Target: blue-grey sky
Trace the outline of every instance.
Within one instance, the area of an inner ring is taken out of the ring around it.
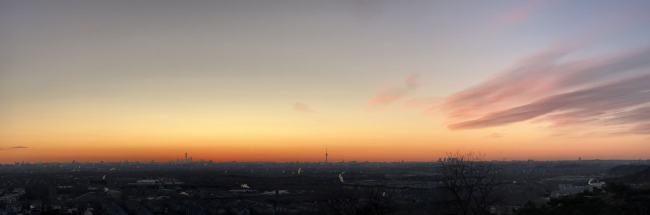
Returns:
[[[0,126],[0,148],[30,146],[2,161],[26,159],[66,159],[71,157],[63,152],[43,152],[38,149],[73,148],[92,154],[96,143],[111,142],[117,149],[128,146],[155,147],[162,139],[166,148],[225,147],[237,154],[250,145],[278,149],[272,159],[295,159],[279,149],[294,147],[283,142],[300,142],[302,148],[320,149],[324,140],[355,146],[344,150],[350,158],[383,160],[400,158],[360,153],[372,142],[380,142],[388,148],[397,139],[408,137],[414,142],[404,149],[403,155],[415,159],[429,159],[420,151],[458,148],[500,153],[516,153],[507,145],[518,143],[536,152],[540,138],[553,137],[556,142],[579,142],[566,136],[567,128],[579,127],[585,131],[578,139],[588,141],[588,136],[599,135],[624,139],[632,144],[622,152],[592,152],[614,157],[634,156],[650,126],[629,116],[647,116],[647,84],[633,82],[648,74],[650,38],[650,2],[639,0],[605,1],[584,0],[472,1],[287,0],[173,1],[169,0],[103,1],[73,0],[0,0]],[[499,136],[504,143],[494,143],[493,147],[471,145],[487,136]],[[613,95],[598,93],[627,83],[638,87]],[[569,96],[591,95],[590,103]],[[276,145],[258,143],[265,138],[280,142]],[[549,148],[537,157],[544,157],[559,149]],[[612,96],[619,96],[615,104],[605,101]],[[527,135],[507,135],[519,132]],[[611,142],[598,142],[604,146]]]

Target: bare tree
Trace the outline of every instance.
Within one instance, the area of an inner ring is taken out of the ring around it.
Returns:
[[[439,172],[442,176],[441,181],[443,188],[448,191],[452,199],[453,204],[457,214],[468,215],[476,215],[489,214],[490,208],[498,200],[495,190],[499,184],[498,177],[498,170],[492,162],[481,160],[482,156],[474,153],[461,153],[457,152],[448,154],[439,160]]]

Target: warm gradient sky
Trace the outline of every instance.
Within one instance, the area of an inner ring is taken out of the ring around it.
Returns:
[[[165,160],[180,157],[185,150],[198,159],[256,161],[321,161],[326,144],[332,160],[432,160],[449,151],[468,150],[484,153],[491,159],[629,159],[650,158],[650,1],[551,0],[547,1],[371,0],[223,0],[219,1],[125,0],[0,0],[0,162],[94,160]]]

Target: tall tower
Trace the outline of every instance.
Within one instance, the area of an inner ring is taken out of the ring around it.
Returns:
[[[188,159],[188,155],[186,151],[185,153],[185,161],[189,160]]]
[[[326,146],[325,153],[325,161],[327,164],[328,160],[328,151]]]

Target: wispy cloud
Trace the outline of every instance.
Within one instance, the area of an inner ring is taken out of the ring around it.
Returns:
[[[444,106],[449,113],[450,129],[484,128],[529,120],[535,118],[557,125],[590,124],[600,126],[606,126],[616,122],[629,127],[636,127],[636,133],[642,133],[644,127],[640,125],[644,116],[650,115],[647,108],[634,109],[650,102],[650,76],[647,68],[650,64],[650,48],[644,48],[607,55],[576,60],[565,60],[566,56],[575,51],[577,46],[556,46],[524,59],[511,69],[494,78],[468,89],[452,95],[446,101]]]
[[[435,107],[439,105],[444,99],[441,97],[436,97],[430,96],[428,97],[418,97],[406,99],[403,104],[405,108],[414,109],[431,109],[431,107]]]
[[[640,124],[633,127],[632,128],[632,129],[628,131],[633,134],[641,134],[646,135],[650,134],[650,123],[643,123],[645,124]]]
[[[0,148],[0,150],[18,150],[23,149],[27,149],[30,147],[24,146],[11,146],[13,147],[4,148]]]
[[[559,113],[548,117],[552,120],[560,120],[565,123],[575,123],[593,121],[601,121],[605,119],[619,116],[624,118],[625,114],[621,115],[620,110],[645,104],[650,101],[650,75],[642,75],[644,76],[635,77],[612,83],[571,92],[558,94],[541,99],[531,103],[487,114],[477,119],[452,124],[448,127],[455,129],[481,128],[501,125],[528,120],[555,112]],[[627,118],[618,122],[626,124],[634,124],[648,121],[646,120],[634,120],[631,118]]]
[[[514,26],[523,22],[530,18],[533,13],[541,8],[545,2],[540,0],[529,0],[527,1],[521,1],[521,4],[514,7],[510,8],[497,16],[496,19],[497,25],[504,28],[508,28]]]
[[[632,122],[641,121],[646,121],[650,122],[650,106],[644,106],[646,107],[641,107],[617,113],[612,117],[605,120],[606,124],[624,124]]]
[[[397,101],[402,99],[410,94],[419,87],[420,83],[417,75],[411,73],[405,80],[402,86],[399,86],[381,90],[374,96],[369,100],[369,104],[376,107],[381,106],[385,106],[393,103]]]
[[[503,136],[503,135],[499,133],[494,132],[496,133],[492,133],[488,135],[487,136],[487,137],[496,139],[504,137]]]
[[[309,113],[313,113],[315,112],[311,107],[306,104],[299,102],[297,102],[293,104],[293,110],[298,112]]]

